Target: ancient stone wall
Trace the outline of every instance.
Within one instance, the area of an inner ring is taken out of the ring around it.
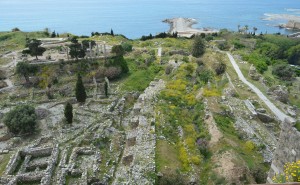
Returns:
[[[278,144],[274,154],[272,162],[270,171],[269,172],[267,182],[272,183],[272,178],[275,174],[282,173],[284,170],[284,165],[288,162],[294,162],[298,160],[300,160],[300,133],[294,126],[295,123],[288,120],[286,120],[282,125],[280,136],[278,142]]]

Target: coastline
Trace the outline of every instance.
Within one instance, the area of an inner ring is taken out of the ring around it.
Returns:
[[[195,34],[200,34],[202,33],[207,34],[218,33],[219,31],[217,30],[205,28],[200,29],[192,28],[193,25],[198,23],[196,19],[190,18],[184,18],[180,17],[178,18],[166,19],[161,22],[168,23],[170,26],[169,33],[176,33],[177,31],[178,36],[183,37],[190,37]]]

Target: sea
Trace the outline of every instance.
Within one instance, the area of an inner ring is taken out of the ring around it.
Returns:
[[[47,28],[58,33],[70,32],[79,35],[89,35],[93,32],[108,32],[112,29],[115,34],[122,34],[132,39],[138,38],[144,35],[154,34],[169,30],[169,25],[161,21],[165,19],[179,17],[194,18],[199,22],[193,28],[210,28],[219,29],[226,28],[230,30],[236,31],[238,26],[248,25],[251,31],[252,27],[257,27],[259,33],[278,33],[287,34],[291,32],[274,26],[288,21],[284,20],[275,20],[271,21],[265,20],[265,14],[287,14],[300,16],[300,0],[0,0],[0,31],[8,31],[13,28],[17,27],[23,31],[32,31],[43,30]]]

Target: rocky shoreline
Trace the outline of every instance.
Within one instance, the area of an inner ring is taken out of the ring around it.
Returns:
[[[204,28],[200,29],[192,28],[193,25],[198,23],[196,19],[190,18],[173,18],[171,19],[167,19],[163,20],[164,23],[168,23],[170,26],[169,34],[170,33],[178,33],[178,36],[183,37],[190,37],[195,34],[199,34],[203,33],[207,34],[216,33],[219,31],[217,30],[208,28]]]
[[[284,20],[289,21],[285,24],[281,24],[277,25],[278,27],[287,29],[300,30],[300,16],[285,14],[265,14],[265,18],[262,19],[268,21],[280,20]]]

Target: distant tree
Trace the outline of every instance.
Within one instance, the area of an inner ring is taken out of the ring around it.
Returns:
[[[56,35],[56,37],[59,37],[60,36],[58,32]]]
[[[49,32],[49,28],[46,27],[46,29],[45,27],[43,31],[45,35],[49,37],[50,36]]]
[[[13,27],[12,32],[16,32],[20,31],[20,29],[16,27],[17,28],[14,28]]]
[[[203,39],[202,40],[201,36],[195,36],[194,39],[192,49],[192,54],[194,57],[198,57],[202,56],[205,52],[205,43]]]
[[[245,25],[244,30],[246,34],[249,29],[249,26],[247,25]]]
[[[205,36],[205,33],[201,33],[200,36],[203,38],[205,38],[206,34]]]
[[[87,96],[84,85],[83,84],[82,77],[78,74],[77,80],[76,84],[75,91],[76,98],[78,102],[84,103],[87,97]]]
[[[73,121],[73,108],[71,103],[70,105],[69,101],[65,106],[64,113],[67,123],[71,124]]]
[[[95,36],[95,33],[93,31],[91,34],[91,37]]]
[[[253,35],[255,35],[257,30],[259,29],[255,27],[253,27]]]
[[[30,54],[31,56],[35,56],[38,61],[38,56],[42,56],[43,54],[46,50],[45,48],[40,46],[42,44],[40,40],[32,39],[28,39],[26,45],[27,48],[28,46],[28,49],[22,51],[23,54]]]
[[[78,42],[77,38],[74,38],[74,36],[71,40],[72,44],[69,47],[70,49],[69,53],[71,57],[72,58],[76,58],[77,62],[78,60],[78,58],[84,58],[86,54],[85,51],[85,50],[81,44],[79,43]]]
[[[27,85],[28,84],[30,83],[29,76],[31,74],[35,73],[37,71],[37,67],[33,65],[31,65],[25,62],[18,62],[16,66],[16,73],[24,77],[26,81]]]
[[[92,40],[83,40],[82,43],[84,51],[85,50],[89,48],[90,46],[90,42],[91,44],[92,49],[95,45],[96,47],[96,42]]]
[[[78,42],[78,37],[76,36],[72,37],[71,37],[70,41],[72,42],[70,43],[77,44]]]
[[[111,30],[111,35],[114,36],[114,33],[112,29]]]
[[[240,34],[240,24],[238,24],[238,31]]]
[[[17,106],[6,114],[4,119],[4,123],[7,127],[9,131],[15,134],[19,134],[32,133],[35,129],[37,116],[36,116],[34,107],[27,105],[19,105]]]
[[[123,56],[124,54],[124,50],[122,46],[120,45],[114,45],[112,48],[111,53],[117,54],[115,55],[117,56]]]
[[[56,34],[54,30],[51,35],[51,38],[55,38],[56,36]]]

